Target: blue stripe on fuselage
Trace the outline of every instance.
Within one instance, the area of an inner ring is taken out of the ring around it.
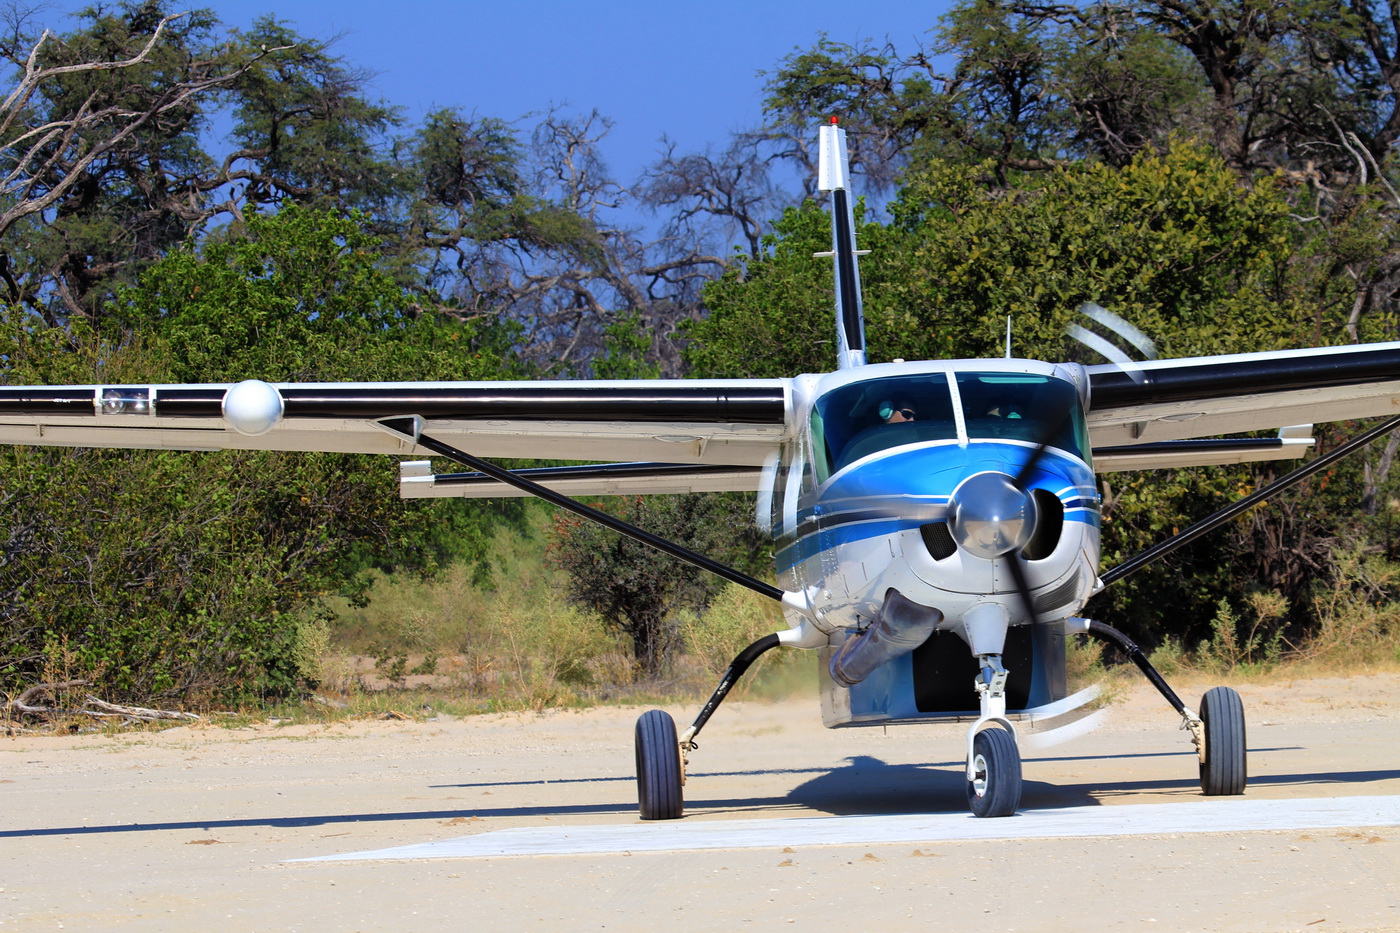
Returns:
[[[796,539],[781,547],[775,558],[780,573],[834,546],[908,530],[945,517],[949,496],[965,477],[990,470],[1017,476],[1034,451],[1034,445],[999,441],[973,441],[964,447],[946,441],[887,450],[857,462],[831,477],[816,493],[803,496]],[[1099,526],[1099,501],[1091,468],[1083,461],[1051,447],[1042,454],[1026,483],[1029,489],[1041,488],[1057,494],[1065,505],[1065,520]]]

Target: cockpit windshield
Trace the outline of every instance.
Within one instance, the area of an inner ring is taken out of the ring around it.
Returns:
[[[819,482],[856,460],[886,449],[933,441],[959,439],[953,399],[946,373],[939,372],[868,380],[838,387],[817,400],[812,413],[813,462]],[[967,436],[971,440],[1006,439],[1053,446],[1083,458],[1088,448],[1086,426],[1076,388],[1067,381],[1052,376],[1026,373],[966,372],[955,374]]]
[[[817,399],[812,416],[814,462],[819,482],[851,462],[887,448],[929,441],[957,439],[957,432],[951,395],[946,374],[935,373],[874,379],[840,387]]]
[[[968,437],[972,439],[1012,439],[1037,444],[1045,443],[1083,458],[1088,447],[1085,423],[1076,388],[1062,379],[1044,375],[988,372],[963,372],[956,376]]]

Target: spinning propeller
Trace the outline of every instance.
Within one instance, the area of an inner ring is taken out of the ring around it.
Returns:
[[[1044,456],[1071,423],[1072,411],[1066,409],[1056,412],[1042,424],[1031,453],[1014,476],[994,470],[969,477],[954,492],[950,501],[948,526],[958,546],[979,557],[1003,561],[1022,600],[1028,622],[1040,623],[1023,560],[1043,555],[1026,552],[1051,519],[1052,495],[1031,489],[1029,484]],[[1141,384],[1147,377],[1125,346],[1146,360],[1159,357],[1151,338],[1123,318],[1093,302],[1085,302],[1078,310],[1096,330],[1077,322],[1065,330],[1069,337],[1118,366],[1132,380]],[[1116,342],[1103,335],[1102,330],[1117,338]]]

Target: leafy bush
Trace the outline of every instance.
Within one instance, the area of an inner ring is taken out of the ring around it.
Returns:
[[[579,516],[561,513],[555,521],[550,552],[552,564],[566,574],[568,598],[596,613],[632,641],[634,657],[646,678],[661,677],[680,642],[679,621],[683,612],[701,612],[723,585],[721,578]],[[606,509],[623,520],[684,547],[752,573],[768,554],[768,546],[753,524],[752,496],[696,494],[679,496],[613,497]]]
[[[202,453],[7,447],[0,451],[0,521],[10,533],[0,549],[0,691],[20,691],[59,665],[111,699],[181,698],[189,703],[289,694],[307,686],[318,639],[314,605],[327,594],[359,592],[367,567],[428,568],[484,540],[486,526],[521,515],[519,505],[398,501],[394,463],[387,458],[257,451]],[[11,384],[108,384],[260,378],[487,378],[513,374],[502,335],[485,324],[433,325],[404,315],[408,298],[379,267],[360,217],[291,209],[274,216],[253,218],[201,253],[178,250],[157,263],[112,308],[108,324],[139,327],[142,337],[51,327],[21,308],[0,307],[0,379]]]

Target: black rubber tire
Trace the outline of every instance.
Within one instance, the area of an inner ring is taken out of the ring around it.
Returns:
[[[1019,805],[1022,789],[1022,771],[1020,755],[1013,734],[1001,728],[988,728],[976,734],[973,745],[974,764],[980,779],[966,782],[969,807],[976,817],[1001,817],[1013,815]]]
[[[1209,796],[1238,795],[1243,793],[1247,782],[1246,729],[1242,702],[1236,691],[1227,687],[1214,687],[1204,695],[1200,708],[1200,716],[1204,724],[1205,755],[1200,765],[1200,780],[1203,794]]]
[[[678,737],[674,721],[670,715],[660,710],[649,710],[638,719],[635,732],[636,767],[640,818],[644,820],[664,820],[679,819],[683,814],[682,780]]]

